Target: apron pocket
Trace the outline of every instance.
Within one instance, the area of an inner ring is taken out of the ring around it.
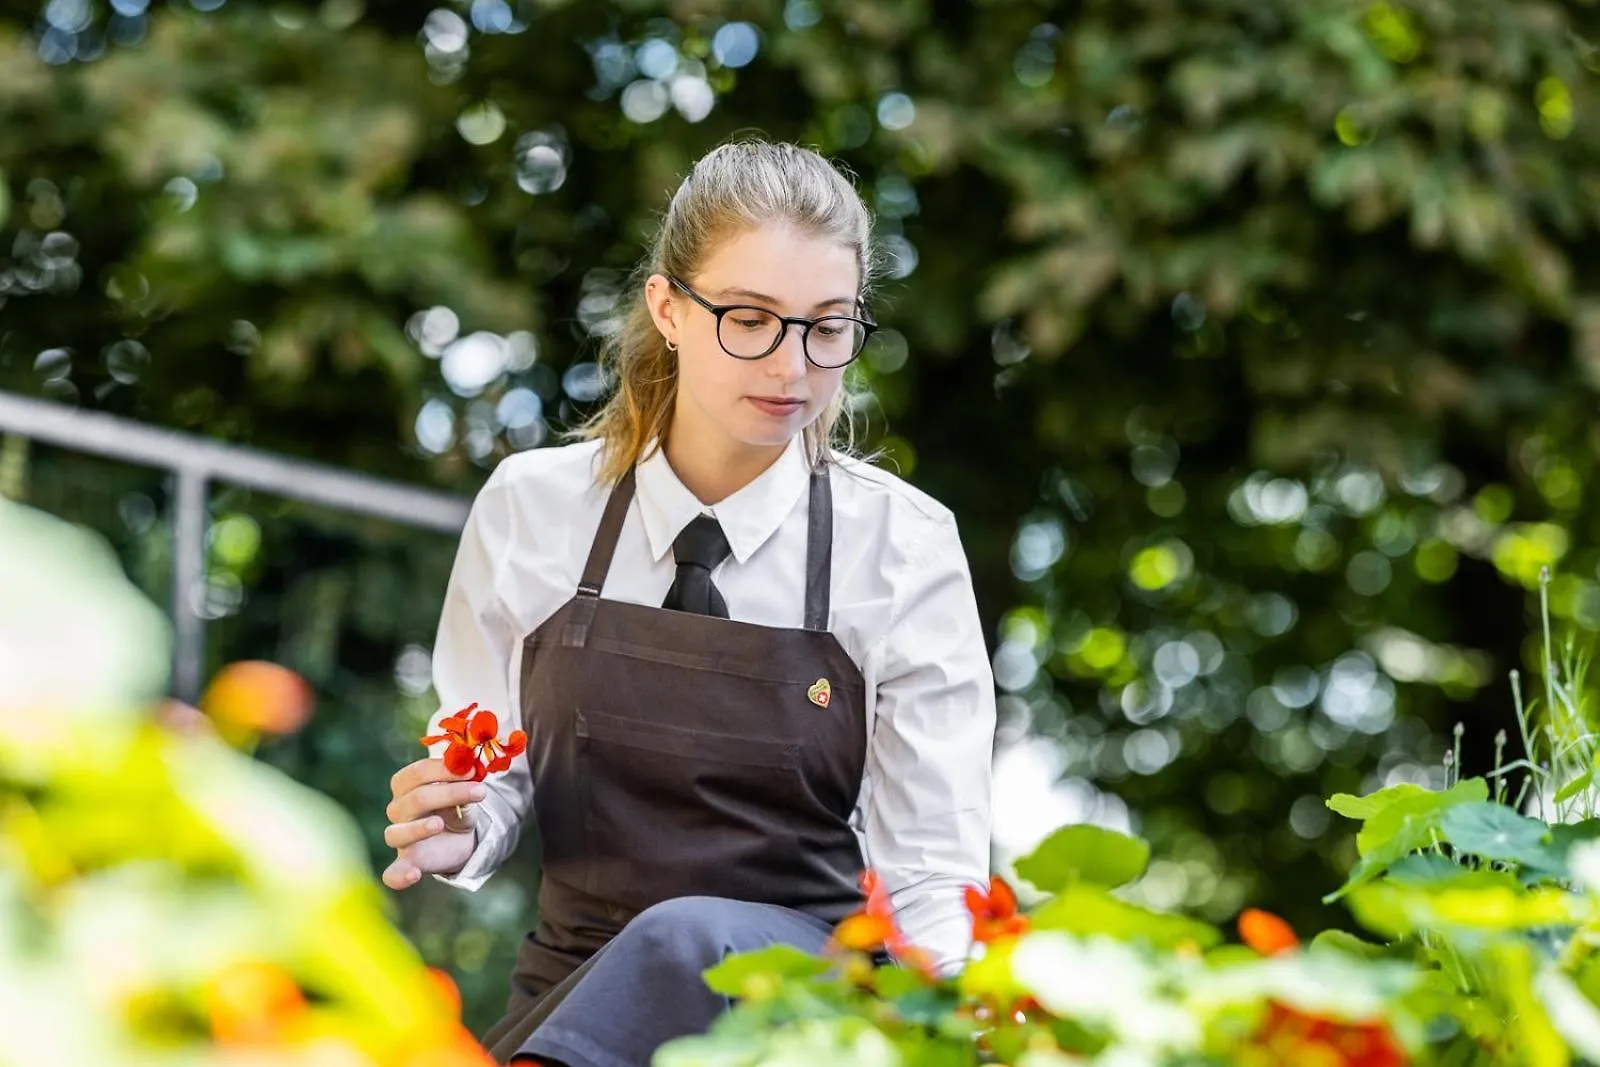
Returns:
[[[583,825],[587,841],[582,862],[587,893],[639,910],[665,899],[688,895],[747,896],[739,887],[742,874],[703,861],[723,854],[731,842],[745,842],[740,848],[786,856],[796,845],[784,815],[804,802],[800,745],[768,738],[736,736],[582,710],[575,712]],[[757,860],[763,871],[773,864]]]

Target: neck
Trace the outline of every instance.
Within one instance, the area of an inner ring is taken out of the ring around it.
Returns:
[[[756,479],[782,455],[788,445],[754,446],[724,438],[707,440],[708,435],[698,433],[681,422],[668,433],[664,446],[665,455],[676,476],[703,505],[715,505]]]

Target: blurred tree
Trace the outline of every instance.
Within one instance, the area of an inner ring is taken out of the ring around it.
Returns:
[[[994,640],[1004,719],[997,836],[1019,848],[1054,818],[1131,819],[1163,856],[1141,888],[1150,900],[1224,917],[1249,900],[1280,910],[1305,931],[1343,920],[1315,903],[1351,855],[1318,798],[1390,780],[1439,780],[1450,724],[1465,720],[1468,772],[1487,770],[1495,731],[1510,722],[1505,672],[1520,664],[1540,567],[1555,566],[1554,613],[1585,633],[1600,628],[1600,506],[1585,489],[1599,456],[1600,276],[1582,249],[1600,230],[1595,6],[1525,0],[1325,0],[941,4],[904,0],[635,0],[607,5],[518,3],[183,5],[53,0],[0,21],[0,225],[12,252],[0,265],[0,385],[467,491],[508,451],[543,444],[600,392],[592,351],[671,185],[706,147],[746,131],[810,142],[850,164],[879,215],[887,271],[878,306],[887,342],[860,370],[876,398],[864,415],[893,463],[958,511]],[[215,655],[322,648],[324,716],[282,761],[359,809],[377,843],[375,796],[428,700],[395,685],[424,653],[448,552],[427,562],[390,532],[228,497],[216,504],[260,519],[259,560],[240,571],[246,599]],[[463,983],[480,1021],[496,1013],[510,938],[484,938],[526,918],[515,888],[473,901],[437,894],[409,917],[428,951],[478,965]],[[335,551],[305,566],[306,526]],[[1049,802],[1021,790],[1030,770],[1056,788]],[[405,719],[381,752],[361,735]]]

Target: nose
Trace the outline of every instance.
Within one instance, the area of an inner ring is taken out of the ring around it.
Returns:
[[[802,328],[790,325],[777,348],[764,361],[769,375],[784,382],[794,382],[803,379],[807,373],[807,361],[804,349]]]

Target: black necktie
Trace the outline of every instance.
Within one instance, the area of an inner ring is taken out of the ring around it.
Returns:
[[[664,608],[725,618],[729,617],[724,597],[711,581],[711,572],[730,554],[730,546],[718,522],[713,517],[702,515],[690,522],[674,541],[673,550],[677,568],[675,578],[663,603]]]

